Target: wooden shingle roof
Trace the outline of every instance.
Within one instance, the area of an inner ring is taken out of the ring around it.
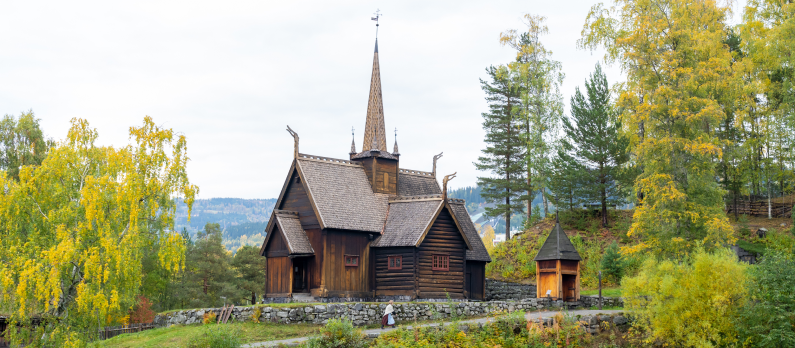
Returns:
[[[534,260],[536,261],[551,260],[574,260],[578,261],[582,260],[580,256],[560,225],[560,223],[556,221],[556,223]]]
[[[438,183],[432,173],[414,170],[404,169],[400,168],[398,174],[398,195],[403,196],[439,195],[443,194],[442,193]]]
[[[384,247],[415,246],[428,228],[440,209],[443,202],[440,196],[418,196],[390,202],[387,220],[384,226],[383,234],[370,245],[374,247]]]
[[[460,199],[449,199],[450,206],[456,218],[467,237],[470,242],[471,249],[466,251],[466,260],[491,262],[491,259],[486,248],[475,227],[465,207],[465,201]]]
[[[370,232],[381,232],[385,220],[388,201],[388,195],[373,192],[363,166],[357,163],[345,160],[327,158],[301,154],[296,161],[298,170],[317,215],[322,228],[343,229]]]
[[[288,247],[289,254],[291,255],[314,254],[314,251],[310,243],[306,234],[301,225],[298,212],[278,210],[274,210],[273,215]]]

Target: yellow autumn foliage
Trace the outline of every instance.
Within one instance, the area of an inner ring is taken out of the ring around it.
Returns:
[[[658,339],[677,347],[704,347],[727,346],[737,343],[736,318],[745,301],[747,280],[746,265],[737,261],[736,255],[729,249],[718,249],[711,253],[697,247],[693,253],[682,262],[652,258],[646,260],[637,276],[625,278],[622,282],[623,294],[625,298],[625,309],[631,311],[636,318],[634,325],[649,333],[648,345]]]
[[[0,293],[3,305],[12,312],[11,322],[26,324],[33,318],[39,318],[50,324],[39,325],[33,333],[26,330],[10,332],[11,341],[22,342],[26,333],[37,337],[32,346],[86,346],[86,339],[82,334],[124,316],[132,305],[141,283],[143,253],[154,243],[159,245],[159,262],[169,271],[179,271],[184,265],[184,243],[180,234],[173,231],[176,196],[181,196],[191,209],[198,188],[189,182],[186,171],[187,158],[185,137],[158,126],[147,116],[142,126],[130,128],[131,145],[119,148],[95,145],[99,133],[84,120],[73,118],[68,136],[54,147],[39,167],[22,167],[18,182],[0,173],[0,235]]]
[[[622,112],[620,116],[625,134],[629,137],[633,160],[641,171],[634,184],[636,192],[642,193],[629,234],[641,237],[643,243],[623,251],[628,252],[650,251],[659,255],[675,256],[688,253],[698,244],[712,250],[734,241],[733,231],[723,210],[723,191],[716,180],[716,165],[722,155],[721,142],[711,129],[725,119],[726,111],[744,88],[742,64],[735,64],[735,58],[724,42],[728,28],[726,23],[730,10],[729,5],[710,0],[617,0],[611,8],[601,4],[593,6],[584,25],[579,45],[584,48],[604,47],[607,51],[605,59],[608,63],[618,62],[627,75],[627,81],[619,85],[617,105]]]

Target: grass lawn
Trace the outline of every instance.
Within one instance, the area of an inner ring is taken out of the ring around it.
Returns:
[[[124,334],[100,342],[102,347],[185,347],[192,337],[202,335],[203,329],[201,323],[185,326],[178,326],[149,330],[138,333]],[[319,331],[321,325],[301,324],[290,324],[258,323],[245,322],[243,323],[221,324],[229,330],[236,330],[243,344],[257,342],[307,336],[315,334]]]
[[[605,297],[621,297],[622,295],[622,289],[620,288],[603,288],[602,291],[602,296]],[[600,293],[599,292],[598,289],[591,289],[589,290],[581,290],[581,295],[596,296]]]

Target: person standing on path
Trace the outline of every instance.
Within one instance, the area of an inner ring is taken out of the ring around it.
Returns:
[[[384,326],[388,326],[391,325],[394,329],[395,325],[395,322],[393,317],[392,314],[394,311],[393,306],[393,302],[394,301],[390,300],[388,305],[386,306],[384,314],[382,318],[381,325],[381,329],[384,329]]]

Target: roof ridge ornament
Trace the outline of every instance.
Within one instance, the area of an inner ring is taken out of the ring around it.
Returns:
[[[437,160],[441,158],[443,156],[443,152],[442,152],[433,157],[433,168],[432,172],[434,179],[436,176]]]
[[[444,201],[447,201],[447,183],[451,180],[456,177],[457,172],[453,172],[455,173],[447,175],[443,178],[443,187],[442,196]]]
[[[393,155],[398,156],[400,155],[398,148],[397,137],[397,128],[395,128],[395,138],[394,142]]]
[[[354,127],[352,127],[352,141],[351,146],[350,155],[352,155],[356,154],[355,139],[354,131],[355,131]]]
[[[294,139],[294,157],[296,160],[299,156],[299,137],[297,133],[291,129],[289,125],[287,125],[287,130]]]

